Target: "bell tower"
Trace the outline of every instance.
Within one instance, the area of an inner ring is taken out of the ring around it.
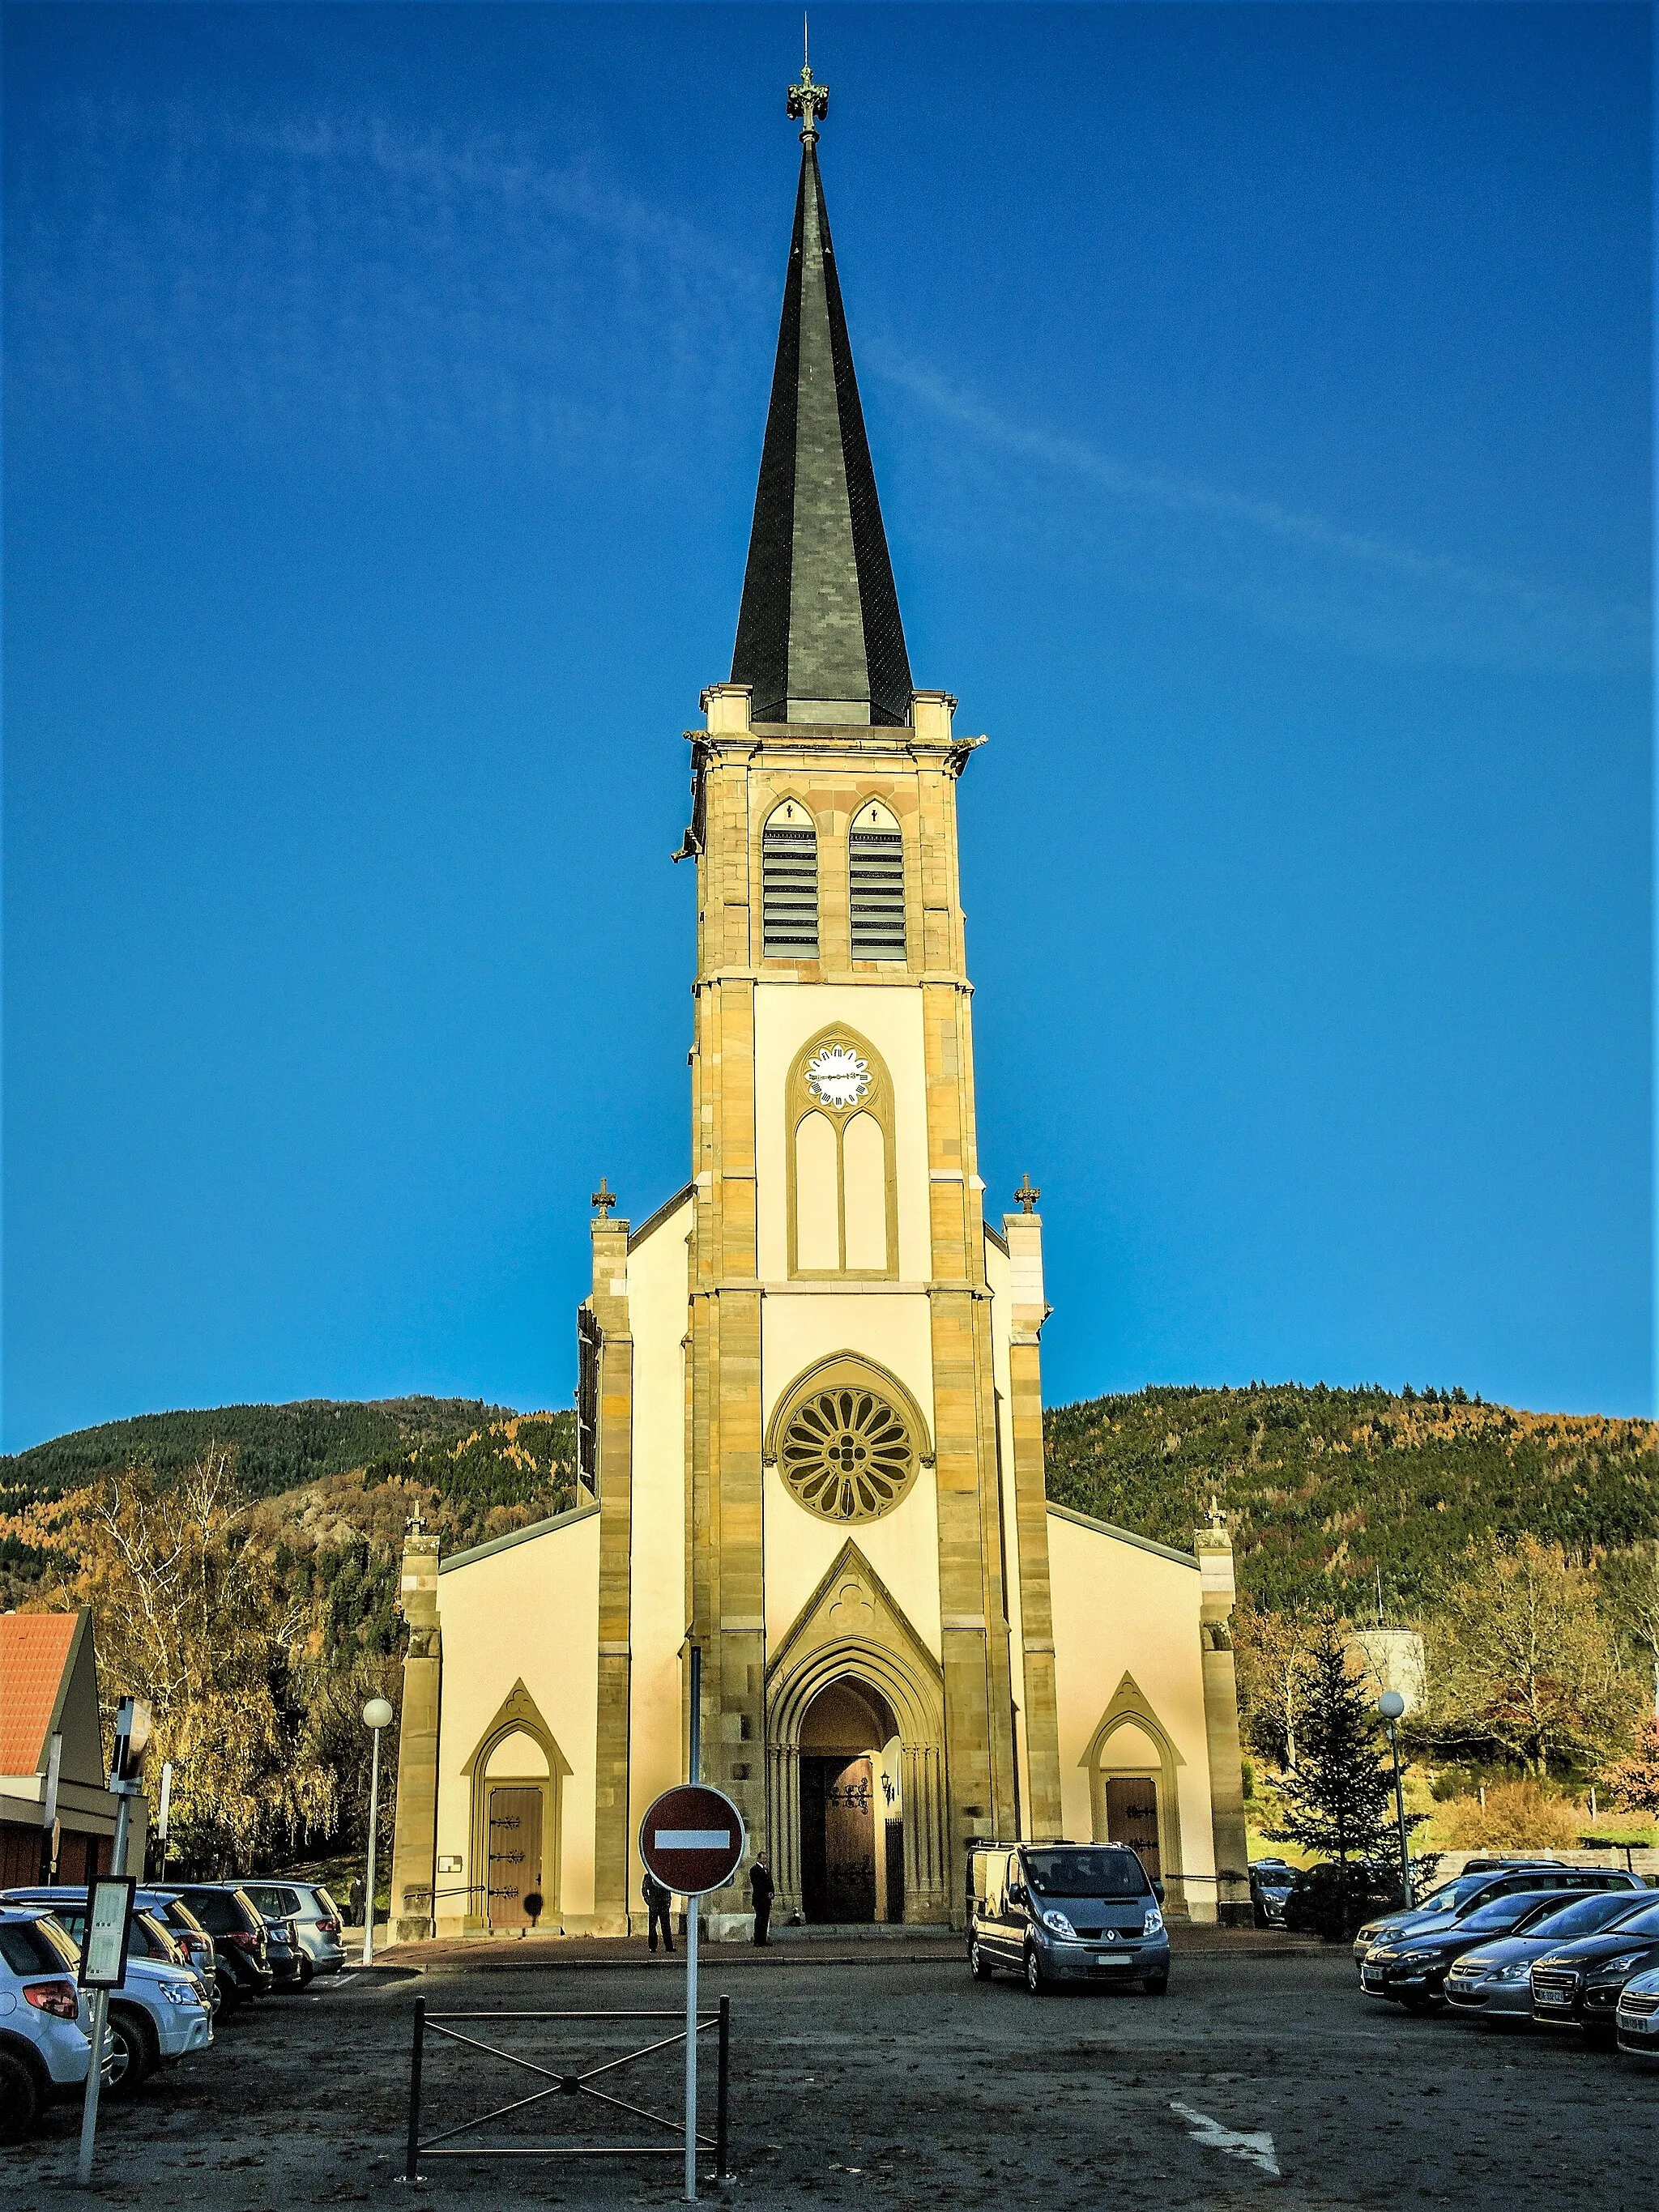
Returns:
[[[791,1749],[777,1733],[784,1633],[836,1556],[878,1583],[877,1553],[927,1577],[882,1595],[916,1647],[902,1663],[934,1671],[943,1743],[910,1747],[916,1789],[938,1792],[934,1834],[907,1808],[906,1917],[959,1913],[963,1849],[970,1836],[1060,1832],[1052,1636],[1030,1674],[1010,1624],[1047,1632],[1048,1561],[1042,1499],[1041,1429],[1000,1411],[975,1134],[971,1018],[957,854],[957,781],[979,738],[958,738],[948,693],[915,690],[852,357],[817,151],[828,94],[806,65],[788,98],[803,150],[777,352],[731,678],[702,695],[707,726],[690,736],[698,915],[692,1086],[693,1193],[688,1337],[687,1611],[703,1661],[702,1770],[771,1844],[782,1905],[790,1895]],[[902,1544],[882,1450],[911,1468]],[[1043,1310],[1028,1320],[1029,1355],[1012,1394],[1030,1396]],[[791,1406],[810,1404],[805,1431],[779,1431]]]

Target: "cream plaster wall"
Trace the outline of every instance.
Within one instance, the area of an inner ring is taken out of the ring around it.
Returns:
[[[1180,1753],[1179,1790],[1182,1866],[1169,1870],[1190,1875],[1214,1874],[1200,1626],[1200,1571],[1101,1528],[1086,1526],[1051,1510],[1048,1518],[1055,1641],[1060,1753],[1064,1832],[1079,1839],[1091,1837],[1093,1817],[1090,1775],[1082,1762],[1103,1717],[1128,1672]],[[1194,1916],[1213,1917],[1214,1884],[1197,1881],[1188,1893]]]
[[[763,1281],[779,1282],[788,1275],[786,1087],[790,1066],[805,1040],[831,1024],[843,1022],[874,1045],[886,1063],[894,1089],[900,1279],[924,1282],[931,1273],[922,996],[919,985],[823,985],[768,980],[755,988],[755,1022],[758,1265]]]
[[[438,1798],[438,1853],[461,1856],[465,1871],[439,1875],[439,1887],[488,1878],[470,1865],[471,1780],[464,1770],[518,1680],[522,1680],[571,1771],[563,1782],[559,1903],[564,1923],[592,1916],[593,1906],[594,1771],[597,1700],[599,1514],[595,1510],[541,1534],[439,1573],[437,1599],[444,1652]],[[439,1899],[440,1920],[456,1918],[460,1899]]]
[[[939,1583],[937,1502],[933,1470],[924,1468],[900,1505],[879,1520],[846,1527],[832,1524],[805,1509],[790,1494],[773,1466],[765,1470],[763,1490],[767,1638],[769,1655],[779,1648],[850,1535],[868,1560],[917,1634],[937,1660],[942,1650]]]
[[[933,1432],[934,1418],[930,1306],[927,1295],[862,1285],[850,1290],[769,1290],[763,1300],[762,1346],[763,1419],[769,1424],[779,1401],[805,1368],[833,1354],[848,1351],[860,1353],[896,1375],[911,1393]]]
[[[696,1215],[690,1198],[630,1251],[629,1261],[629,1320],[634,1340],[633,1490],[631,1568],[629,1835],[634,1838],[645,1809],[655,1795],[683,1780],[680,1651],[686,1634],[685,1364],[690,1262],[687,1244]],[[629,1899],[637,1899],[642,1869],[630,1859]]]

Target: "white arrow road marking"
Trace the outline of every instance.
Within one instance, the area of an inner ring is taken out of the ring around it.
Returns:
[[[1242,2131],[1228,2129],[1217,2121],[1182,2103],[1171,2101],[1170,2108],[1187,2125],[1194,2139],[1202,2148],[1216,2150],[1245,2161],[1273,2179],[1282,2179],[1271,2134],[1266,2131]]]

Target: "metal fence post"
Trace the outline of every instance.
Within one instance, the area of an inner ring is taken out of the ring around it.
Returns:
[[[728,2178],[728,2068],[730,2000],[728,1995],[721,1995],[719,2007],[717,2100],[716,2120],[716,2179],[722,2181]]]
[[[415,2002],[411,2051],[406,2154],[405,2180],[411,2184],[418,2180],[418,2166],[422,2061],[426,2005],[424,1997],[417,1997]]]

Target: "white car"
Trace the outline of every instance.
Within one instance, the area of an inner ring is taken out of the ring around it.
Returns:
[[[34,1910],[0,1908],[0,2143],[18,2143],[29,2134],[44,2104],[84,2085],[90,2057],[90,2003],[76,1985],[78,1952],[50,1915]]]
[[[1617,2046],[1621,2051],[1659,2061],[1659,1968],[1650,1968],[1634,1976],[1621,1990],[1615,2014]]]
[[[110,1996],[107,2019],[113,2042],[113,2057],[106,2077],[112,2097],[131,2096],[161,2064],[174,2063],[213,2042],[211,1996],[169,1932],[146,1909],[134,1908],[125,1979]],[[10,1893],[9,1900],[50,1915],[69,1940],[77,1962],[86,1923],[87,1892],[60,1889]]]

